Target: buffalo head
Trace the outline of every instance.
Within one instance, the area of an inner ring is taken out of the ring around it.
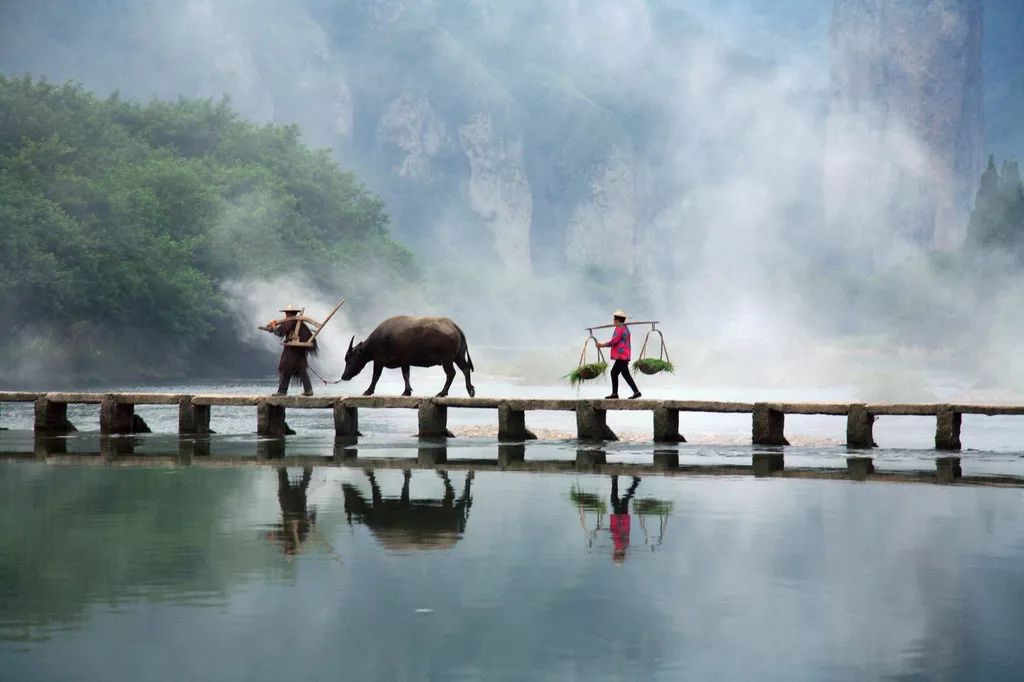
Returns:
[[[371,358],[371,355],[366,348],[363,342],[354,345],[354,336],[353,336],[345,356],[345,369],[342,375],[342,379],[346,381],[351,380],[362,371]]]

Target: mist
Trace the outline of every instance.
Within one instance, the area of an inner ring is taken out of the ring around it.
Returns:
[[[184,0],[147,4],[112,1],[88,6],[74,2],[0,4],[0,72],[76,80],[103,95],[116,91],[132,99],[228,96],[241,115],[258,122],[299,125],[306,144],[331,148],[334,158],[384,198],[394,236],[416,256],[417,277],[394,283],[373,268],[308,272],[297,262],[293,274],[223,283],[241,345],[272,353],[277,339],[258,330],[283,304],[296,303],[318,318],[345,296],[348,302],[324,333],[317,367],[338,377],[349,338],[361,339],[384,317],[395,314],[449,315],[465,330],[479,371],[555,383],[576,363],[585,327],[608,322],[612,310],[623,306],[635,319],[659,319],[679,374],[652,382],[663,391],[696,388],[836,390],[854,400],[946,399],[981,392],[1024,392],[1024,363],[1014,360],[1024,279],[1014,268],[980,257],[954,259],[960,243],[931,244],[907,235],[893,219],[891,186],[945,164],[914,122],[890,112],[883,127],[871,107],[846,112],[838,137],[830,127],[829,13],[816,3],[724,3],[644,0],[550,3],[485,0],[446,3],[302,0],[251,3]],[[871,181],[842,198],[827,192],[829,166]],[[422,38],[431,50],[417,60],[418,41],[401,46],[403,36]],[[224,228],[244,240],[245,222]],[[21,366],[20,376],[34,376],[46,368]]]

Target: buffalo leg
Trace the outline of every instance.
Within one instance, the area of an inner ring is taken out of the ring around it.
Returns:
[[[403,366],[401,369],[405,385],[405,389],[402,396],[411,396],[413,391],[411,386],[410,379],[410,366]]]
[[[475,389],[471,382],[471,371],[468,362],[463,358],[458,358],[455,362],[464,375],[467,391],[470,397],[475,397]]]
[[[383,500],[380,488],[375,478],[373,470],[365,470],[364,472],[370,482],[371,488],[371,494],[372,502],[375,508],[380,508]]]
[[[443,397],[447,396],[452,383],[456,375],[455,368],[451,362],[443,363],[443,368],[446,375],[446,381],[442,391],[437,394],[437,397]]]
[[[447,509],[452,508],[455,500],[455,492],[446,471],[439,471],[438,474],[442,479],[445,491],[442,501],[442,506]]]
[[[374,394],[375,390],[383,369],[383,365],[375,361],[374,363],[372,379],[370,386],[364,393],[363,395],[369,396]]]

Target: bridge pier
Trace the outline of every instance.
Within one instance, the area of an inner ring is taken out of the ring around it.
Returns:
[[[498,449],[498,457],[497,459],[499,466],[509,466],[514,463],[525,461],[526,445],[521,444],[499,444]]]
[[[606,425],[606,410],[595,408],[590,404],[582,403],[576,408],[577,440],[606,441],[617,441],[619,437]]]
[[[653,408],[653,434],[655,443],[675,443],[686,442],[685,438],[679,433],[679,410],[661,407]]]
[[[285,407],[270,404],[264,399],[260,399],[257,405],[257,431],[258,435],[268,437],[284,437],[287,433],[287,426],[285,423]]]
[[[943,406],[938,412],[935,439],[935,446],[936,450],[961,451],[961,446],[960,434],[961,430],[962,414],[954,411],[949,406]]]
[[[447,462],[447,447],[443,446],[437,447],[419,447],[417,454],[417,463],[421,465],[433,466]]]
[[[866,404],[850,404],[847,421],[847,448],[868,449],[876,447],[873,437],[873,424],[875,417],[867,409]]]
[[[429,401],[425,401],[418,407],[418,425],[419,429],[418,436],[422,438],[443,438],[454,437],[447,427],[447,406],[439,405]]]
[[[525,423],[525,411],[517,410],[506,404],[500,404],[498,408],[498,442],[519,442],[536,439],[536,435],[527,429]]]
[[[100,434],[105,435],[119,435],[130,434],[134,432],[134,404],[119,402],[111,395],[107,395],[102,400],[100,407]]]
[[[51,455],[63,455],[67,454],[67,439],[63,438],[55,437],[38,432],[34,433],[33,453],[36,458],[44,459]]]
[[[765,477],[784,470],[784,457],[782,452],[762,452],[760,453],[754,453],[752,457],[752,464],[753,472],[756,477]]]
[[[753,407],[752,426],[752,441],[754,445],[790,445],[784,435],[785,414],[780,411],[762,403],[755,403]]]
[[[653,462],[654,466],[662,468],[677,468],[679,465],[679,453],[674,450],[655,450],[653,454]]]
[[[358,420],[358,410],[357,408],[344,405],[340,400],[333,405],[333,413],[336,438],[354,439],[361,435],[359,431]]]
[[[940,484],[952,484],[957,479],[961,478],[962,474],[961,462],[959,456],[944,456],[936,458],[936,482]]]
[[[336,437],[333,444],[333,459],[339,462],[347,460],[358,458],[358,450],[353,446],[356,439],[353,437]]]
[[[869,474],[874,473],[873,459],[871,457],[855,456],[851,456],[846,458],[847,464],[847,470],[849,477],[853,480],[861,481],[866,479]]]
[[[586,471],[593,470],[597,465],[606,463],[606,452],[602,450],[598,450],[578,449],[575,462],[577,470]]]
[[[178,421],[179,434],[190,434],[203,435],[211,433],[210,428],[211,405],[194,405],[190,396],[183,396],[178,403],[179,410]]]
[[[47,397],[43,396],[36,399],[34,403],[34,429],[36,433],[47,435],[62,435],[78,431],[67,418],[67,403],[50,401]]]
[[[284,438],[267,438],[256,441],[256,453],[257,459],[279,459],[285,457],[286,447]]]
[[[122,438],[117,436],[122,434],[114,435],[101,435],[100,440],[99,449],[101,457],[105,460],[112,461],[120,456],[130,455],[134,453],[135,439],[131,438]]]

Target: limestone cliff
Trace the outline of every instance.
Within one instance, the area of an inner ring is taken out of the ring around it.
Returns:
[[[566,252],[568,261],[577,265],[602,267],[632,274],[637,263],[636,243],[641,205],[639,195],[636,161],[623,150],[614,149],[602,165],[593,170],[590,179],[590,196],[576,207],[569,222],[566,235]]]
[[[982,0],[834,0],[831,36],[831,98],[827,132],[825,183],[827,220],[846,242],[882,261],[899,258],[901,251],[914,248],[953,249],[962,243],[983,159],[982,74],[981,68]]]
[[[390,170],[400,178],[416,180],[427,186],[436,178],[437,171],[433,165],[434,158],[444,145],[449,143],[444,122],[440,120],[427,98],[405,91],[384,109],[377,126],[378,146],[393,145],[398,153],[398,161]]]
[[[530,185],[525,172],[522,154],[523,142],[516,134],[503,133],[496,129],[490,114],[481,111],[458,129],[461,144],[470,166],[470,173],[466,183],[466,199],[471,207],[480,217],[493,235],[495,252],[506,267],[522,271],[529,271],[531,264],[530,235],[532,211],[532,198]]]

